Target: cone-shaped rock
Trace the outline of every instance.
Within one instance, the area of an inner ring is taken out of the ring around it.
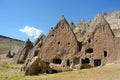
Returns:
[[[28,39],[27,39],[24,44],[24,45],[18,52],[14,57],[13,61],[15,62],[13,63],[24,63],[24,61],[25,61],[27,56],[29,52],[33,47],[33,46],[32,42]]]
[[[120,37],[120,10],[116,10],[118,11],[114,11],[113,13],[109,13],[103,14],[103,15],[106,20],[107,21],[109,21],[107,22],[111,25],[110,26],[114,33],[116,37]]]
[[[33,61],[33,58],[39,55],[38,54],[40,48],[45,40],[46,36],[45,38],[45,35],[42,34],[34,41],[33,46],[33,47],[27,56],[27,58],[26,59],[23,67],[29,68],[31,65],[31,61]]]
[[[64,17],[63,15],[60,20],[55,27],[56,28],[52,28],[49,33],[44,42],[38,46],[37,45],[39,44],[35,44],[39,41],[35,41],[34,45],[37,46],[37,50],[32,50],[32,57],[28,58],[28,63],[26,63],[23,69],[24,70],[26,75],[38,74],[45,73],[54,73],[62,71],[66,71],[75,69],[86,68],[94,67],[104,65],[108,63],[114,62],[115,60],[120,59],[120,38],[114,36],[114,35],[110,27],[110,26],[103,16],[102,16],[99,14],[97,14],[97,15],[89,24],[82,20],[77,26],[78,30],[79,33],[83,35],[77,36],[81,39],[82,38],[86,39],[78,42],[74,33],[70,26]]]
[[[84,39],[86,34],[87,34],[89,29],[89,25],[82,19],[83,20],[80,20],[79,24],[77,26],[74,30],[74,32],[79,42],[83,41],[83,39]]]
[[[36,70],[36,69],[41,71],[39,73],[46,73],[47,70],[47,73],[52,73],[61,71],[70,70],[71,70],[70,65],[71,67],[73,63],[70,63],[73,59],[74,56],[72,55],[75,55],[79,50],[78,44],[75,36],[69,25],[64,17],[62,16],[60,20],[57,24],[55,28],[51,31],[50,32],[47,37],[45,41],[42,45],[40,49],[38,54],[38,58],[37,61],[36,61],[36,57],[35,60],[36,62],[33,61],[34,62],[30,64],[32,65],[28,67],[30,68],[26,68],[25,73],[26,74],[31,74],[38,73]],[[37,63],[37,67],[36,65]]]

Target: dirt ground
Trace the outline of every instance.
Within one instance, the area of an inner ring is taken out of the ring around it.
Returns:
[[[54,74],[46,74],[34,76],[25,76],[21,74],[20,69],[22,65],[19,65],[11,64],[12,59],[4,57],[7,55],[3,54],[5,55],[0,55],[0,80],[120,80],[120,61],[116,61],[113,63],[107,64],[107,65],[94,68],[87,69],[77,70],[65,72]]]
[[[112,64],[101,67],[94,68],[82,70],[82,72],[80,73],[74,73],[67,75],[63,75],[55,78],[47,79],[50,80],[120,80],[120,63],[118,64]]]
[[[12,62],[12,58],[6,58],[6,54],[2,54],[1,56],[0,54],[0,65],[5,64],[10,64]]]

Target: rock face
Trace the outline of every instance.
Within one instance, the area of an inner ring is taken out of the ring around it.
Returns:
[[[39,49],[42,45],[45,40],[46,37],[44,37],[46,36],[41,34],[34,42],[33,45],[33,47],[27,56],[25,63],[26,65],[28,61],[26,60],[30,60],[34,57],[38,55],[38,51]]]
[[[80,42],[87,38],[87,37],[89,33],[89,25],[83,20],[81,20],[78,24],[74,30],[73,30],[76,36],[78,41]]]
[[[34,42],[34,48],[30,51],[29,56],[28,56],[22,69],[25,75],[30,75],[46,73],[54,73],[64,71],[72,70],[77,69],[94,67],[104,65],[108,63],[114,62],[116,60],[120,59],[120,38],[115,36],[112,30],[110,25],[107,21],[105,17],[103,15],[97,14],[97,15],[91,22],[87,23],[86,22],[82,20],[75,28],[73,27],[72,29],[73,24],[68,24],[68,23],[64,17],[62,16],[60,20],[57,24],[56,27],[51,29],[48,35],[44,41],[42,36]],[[39,41],[39,45],[38,43]]]
[[[11,53],[11,51],[9,50],[6,56],[6,57],[11,58],[13,58],[15,54],[16,53]]]
[[[92,34],[88,40],[88,42],[85,42],[87,43],[83,45],[83,49],[84,47],[82,55],[84,56],[80,57],[81,59],[81,64],[82,64],[81,68],[91,67],[98,66],[106,64],[110,62],[113,62],[116,58],[117,60],[117,54],[119,51],[119,49],[115,49],[117,48],[114,46],[118,46],[120,45],[115,45],[115,40],[116,40],[114,35],[109,25],[105,19],[99,14],[93,19],[93,20],[90,25],[92,30],[88,32],[92,32]]]
[[[72,30],[74,30],[76,26],[75,25],[73,21],[72,20],[69,24]]]
[[[71,70],[73,66],[74,62],[73,64],[73,59],[79,50],[79,48],[78,43],[74,34],[72,30],[67,22],[63,16],[62,16],[60,20],[57,24],[55,28],[51,30],[47,37],[45,41],[42,45],[39,50],[38,57],[34,57],[31,63],[31,66],[28,67],[24,70],[26,71],[25,74],[32,74],[36,73],[36,70],[38,70],[37,74],[38,73],[52,73],[62,71]]]
[[[44,36],[46,35],[41,35],[34,41],[33,46],[33,48],[31,50],[28,54],[24,63],[24,65],[23,70],[25,66],[27,68],[28,68],[32,66],[32,65],[36,67],[37,67],[36,63],[39,50],[39,48],[43,45],[43,41],[44,42],[46,37]],[[33,68],[34,68],[34,67],[33,66]],[[26,74],[27,74],[27,73],[26,72]]]
[[[33,43],[28,39],[27,39],[24,44],[24,45],[18,52],[14,57],[13,62],[14,63],[24,63],[24,61],[25,61],[27,56],[29,52],[33,47]]]
[[[120,10],[116,10],[118,11],[115,11],[111,13],[108,14],[108,13],[103,14],[104,18],[106,19],[114,33],[116,37],[120,37]]]

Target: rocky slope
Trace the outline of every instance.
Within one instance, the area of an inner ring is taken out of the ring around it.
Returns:
[[[4,54],[9,52],[10,49],[10,52],[15,53],[17,53],[20,48],[24,43],[24,41],[19,40],[8,37],[0,35],[0,54]]]
[[[118,11],[115,11],[111,13],[104,13],[103,15],[105,19],[106,19],[114,33],[116,37],[120,37],[120,10],[116,10]]]

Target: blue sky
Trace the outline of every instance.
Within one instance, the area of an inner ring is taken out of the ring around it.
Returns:
[[[120,1],[112,0],[0,0],[0,35],[8,36],[14,38],[18,39],[25,40],[28,38],[29,38],[33,41],[34,41],[34,37],[38,37],[35,35],[39,33],[43,32],[42,33],[47,35],[51,27],[54,27],[59,20],[59,18],[62,16],[60,15],[64,15],[68,22],[72,21],[76,24],[81,20],[79,19],[83,19],[87,21],[88,21],[93,18],[97,13],[101,13],[101,14],[105,12],[109,13],[120,9]],[[24,32],[30,30],[31,30],[34,29],[29,35]],[[33,33],[36,32],[35,34]],[[36,31],[37,30],[39,31]],[[34,35],[31,35],[32,34]]]

